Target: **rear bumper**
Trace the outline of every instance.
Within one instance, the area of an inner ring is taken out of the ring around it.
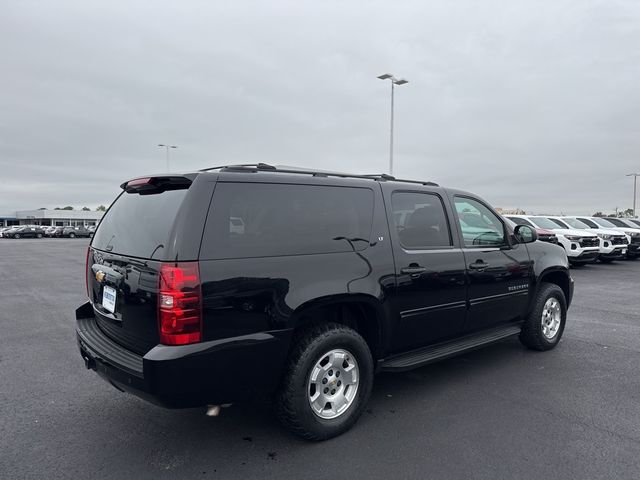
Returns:
[[[127,350],[113,341],[100,330],[94,319],[91,304],[87,302],[76,311],[78,345],[86,367],[95,371],[103,378],[120,390],[131,393],[155,404],[170,408],[184,408],[236,402],[274,392],[284,367],[291,334],[290,330],[260,333],[181,346],[158,345],[142,356]]]

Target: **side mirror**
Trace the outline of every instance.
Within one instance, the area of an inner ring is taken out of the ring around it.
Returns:
[[[520,243],[530,243],[535,242],[538,238],[537,231],[531,227],[527,225],[517,225],[514,230],[514,234]]]

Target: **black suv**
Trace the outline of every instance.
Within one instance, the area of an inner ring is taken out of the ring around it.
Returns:
[[[19,228],[5,232],[3,235],[8,238],[20,239],[21,238],[42,238],[44,234],[44,230],[38,226],[25,226],[20,228]]]
[[[78,345],[87,367],[95,370],[115,387],[169,408],[209,406],[208,414],[217,414],[220,405],[266,395],[274,399],[279,418],[295,433],[312,440],[328,439],[349,429],[364,410],[371,391],[374,372],[411,369],[516,335],[529,348],[545,351],[556,346],[562,335],[574,288],[565,252],[557,246],[537,241],[535,229],[522,225],[512,230],[490,206],[477,196],[426,182],[399,180],[386,175],[361,176],[278,168],[261,164],[221,167],[180,175],[162,175],[134,179],[121,185],[123,191],[102,219],[87,253],[86,279],[89,301],[76,310]]]
[[[80,237],[90,238],[93,236],[93,232],[83,227],[64,227],[60,232],[55,235],[60,237],[75,238],[82,238]]]

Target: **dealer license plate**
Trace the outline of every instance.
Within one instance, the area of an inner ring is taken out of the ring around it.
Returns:
[[[103,290],[103,294],[102,305],[104,309],[112,313],[116,312],[115,311],[116,301],[116,290],[113,288],[108,286],[104,286]]]

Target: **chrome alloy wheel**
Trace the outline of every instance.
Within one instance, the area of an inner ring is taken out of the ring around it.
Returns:
[[[307,394],[309,403],[314,413],[322,419],[333,419],[339,417],[352,405],[357,393],[359,384],[359,371],[357,362],[351,353],[343,349],[334,349],[322,355],[311,371],[307,387]]]
[[[542,313],[542,332],[546,339],[551,340],[556,336],[560,328],[562,316],[562,310],[559,302],[555,297],[550,297],[545,303]]]

